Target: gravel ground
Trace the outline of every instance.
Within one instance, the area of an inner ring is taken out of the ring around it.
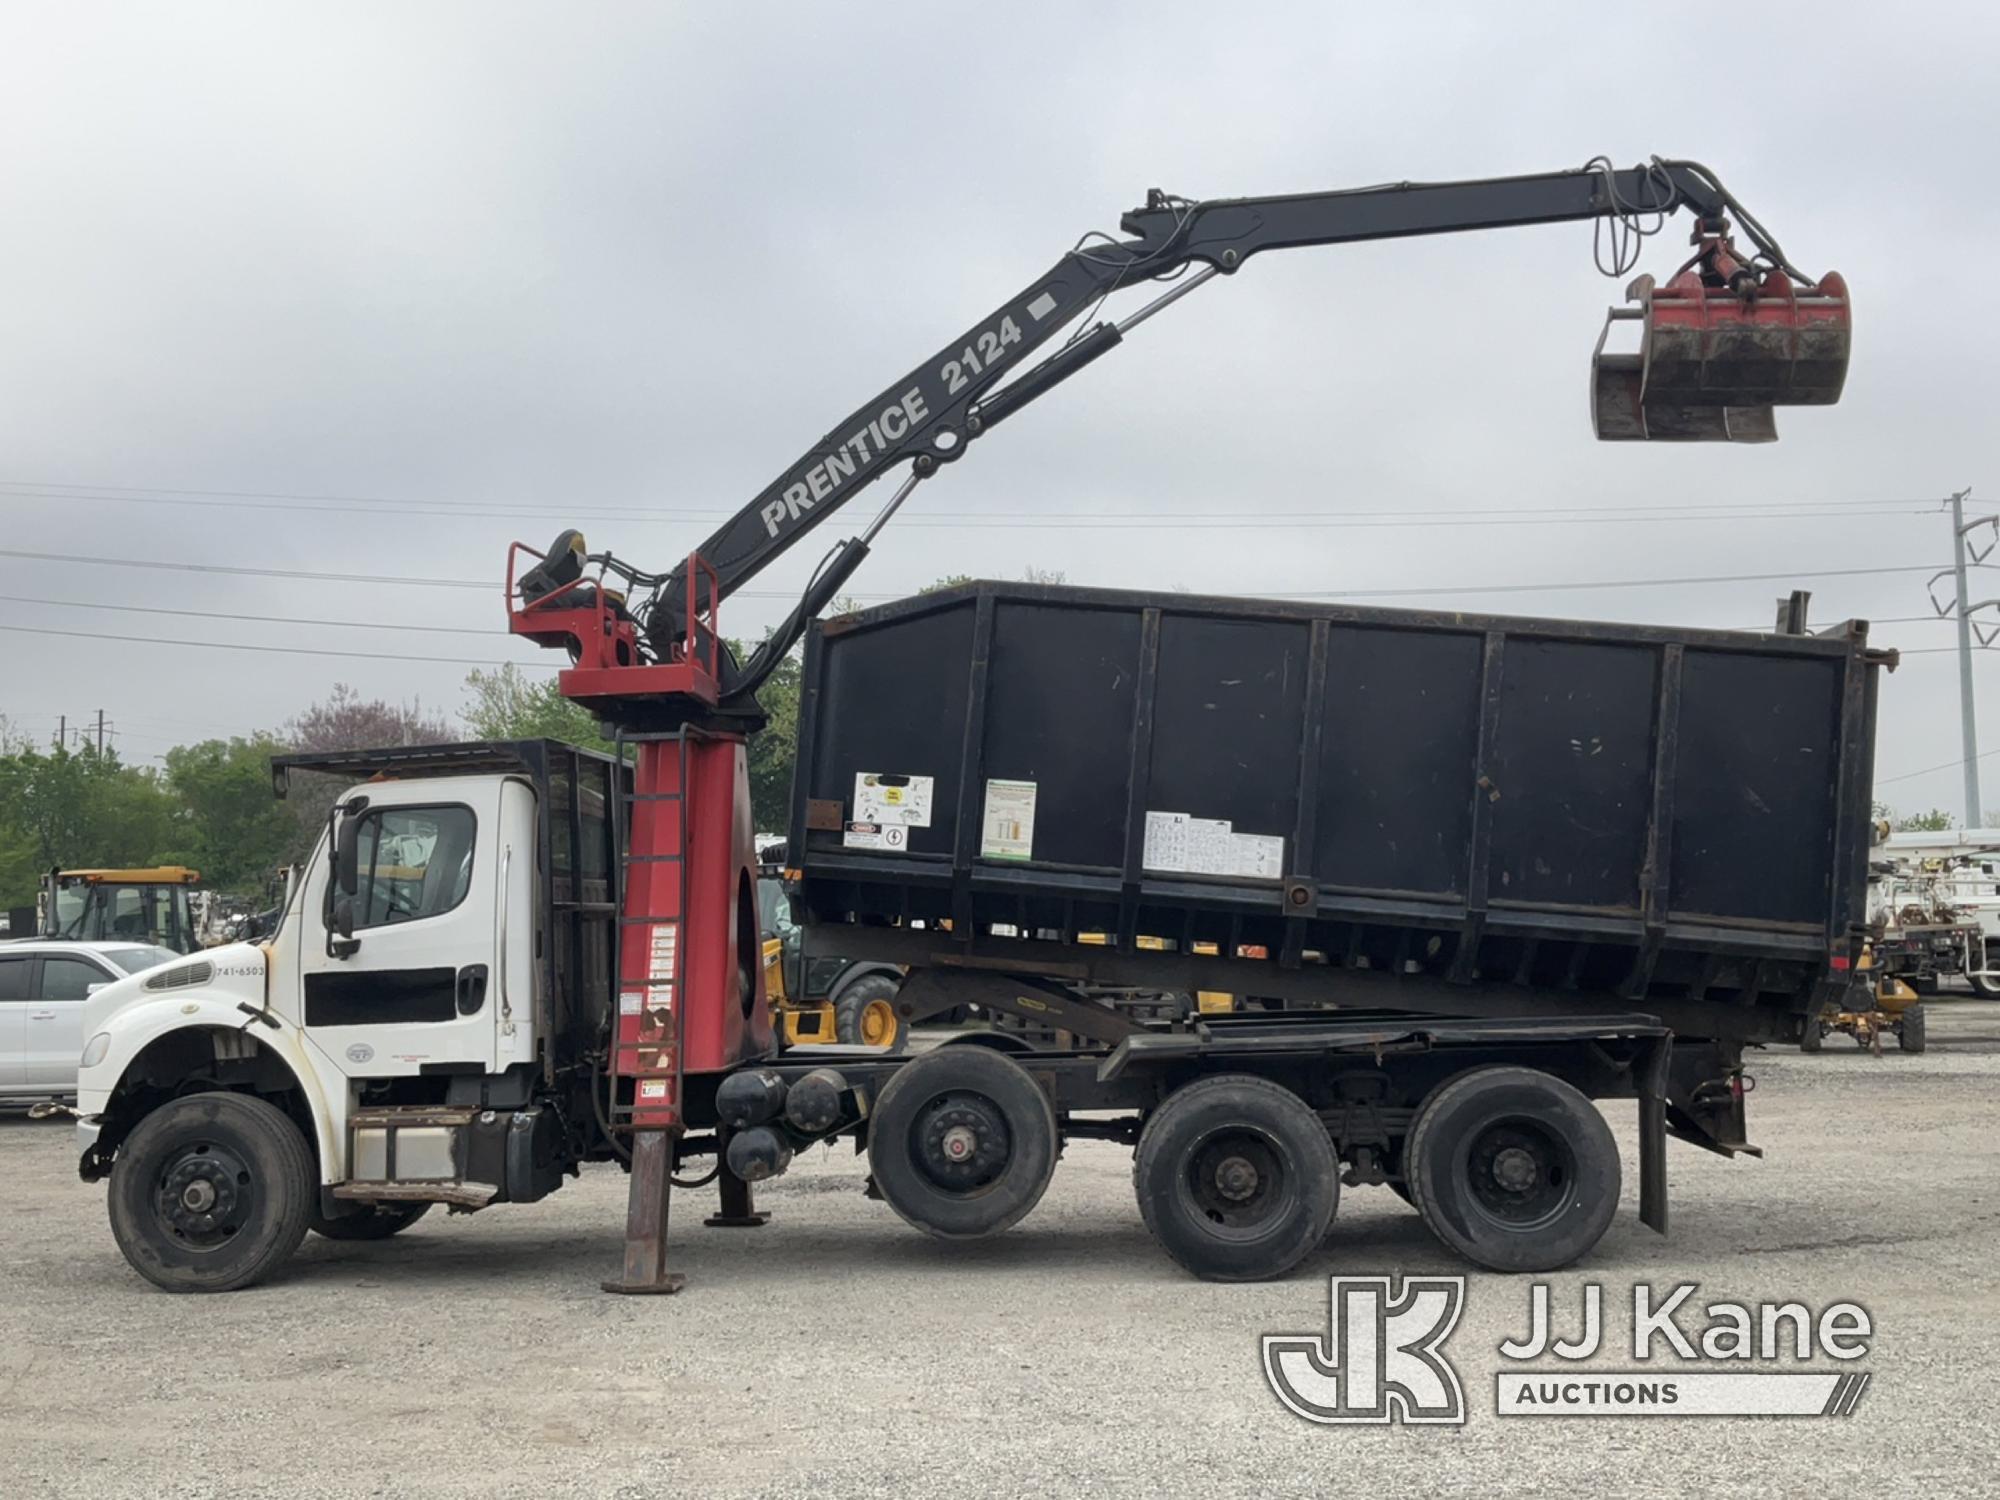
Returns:
[[[79,1184],[67,1128],[0,1118],[0,1174],[8,1200],[0,1276],[0,1492],[12,1495],[706,1495],[1311,1493],[1466,1494],[1994,1494],[2000,1448],[1987,1407],[2000,1307],[2000,1005],[1934,1006],[1928,1055],[1872,1057],[1835,1038],[1823,1056],[1760,1056],[1751,1127],[1767,1158],[1727,1162],[1676,1144],[1670,1150],[1675,1228],[1664,1240],[1637,1224],[1629,1111],[1612,1109],[1628,1157],[1627,1204],[1587,1264],[1550,1280],[1571,1318],[1582,1281],[1605,1284],[1608,1368],[1626,1367],[1631,1285],[1700,1281],[1702,1298],[1862,1302],[1874,1316],[1873,1387],[1852,1419],[1496,1418],[1497,1343],[1525,1328],[1526,1282],[1476,1274],[1451,1344],[1472,1411],[1464,1428],[1316,1428],[1283,1411],[1260,1375],[1259,1334],[1324,1329],[1329,1273],[1463,1272],[1386,1189],[1351,1190],[1324,1252],[1284,1283],[1222,1287],[1188,1280],[1150,1245],[1130,1195],[1128,1151],[1098,1142],[1073,1144],[1043,1205],[1009,1235],[974,1245],[937,1245],[859,1195],[864,1172],[853,1155],[815,1152],[761,1196],[775,1220],[757,1231],[700,1228],[711,1194],[682,1194],[675,1254],[691,1285],[674,1299],[619,1299],[595,1290],[617,1262],[625,1179],[601,1168],[541,1204],[426,1222],[380,1246],[309,1241],[282,1277],[250,1292],[201,1299],[155,1293],[127,1269],[105,1226],[102,1188]]]

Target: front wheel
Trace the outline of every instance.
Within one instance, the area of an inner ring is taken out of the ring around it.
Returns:
[[[249,1095],[211,1091],[174,1099],[144,1118],[120,1147],[111,1176],[107,1203],[114,1237],[133,1269],[156,1285],[173,1292],[218,1292],[251,1286],[285,1261],[300,1244],[316,1206],[316,1175],[306,1141],[293,1121],[271,1103]]]
[[[1504,1272],[1548,1272],[1570,1264],[1596,1245],[1615,1215],[1621,1188],[1621,1167],[1615,1139],[1597,1107],[1570,1084],[1536,1069],[1501,1066],[1471,1070],[1441,1084],[1419,1111],[1405,1149],[1405,1172],[1418,1213],[1441,1241],[1481,1267]]]
[[[1925,1009],[1922,1005],[1913,1005],[1902,1012],[1897,1023],[1898,1045],[1905,1053],[1920,1054],[1926,1050]]]
[[[1158,1243],[1176,1262],[1202,1279],[1225,1281],[1266,1280],[1288,1273],[1324,1240],[1336,1212],[1339,1191],[1338,1160],[1325,1125],[1297,1093],[1265,1079],[1250,1075],[1221,1075],[1188,1084],[1169,1095],[1146,1122],[1135,1155],[1134,1182],[1143,1221]]]
[[[365,1204],[350,1213],[328,1218],[315,1210],[310,1219],[310,1228],[322,1237],[337,1241],[366,1242],[385,1240],[416,1223],[433,1207],[429,1202]]]

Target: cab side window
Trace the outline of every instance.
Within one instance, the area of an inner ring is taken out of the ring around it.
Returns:
[[[355,930],[398,924],[444,914],[461,904],[470,886],[477,823],[470,809],[459,804],[405,808],[386,808],[364,813],[357,831],[358,887],[354,902]]]
[[[26,957],[0,958],[0,1001],[22,1001],[28,999],[28,977],[31,960]]]

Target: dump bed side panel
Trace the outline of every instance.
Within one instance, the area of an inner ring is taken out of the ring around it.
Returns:
[[[808,920],[949,931],[967,947],[998,934],[1072,951],[1208,951],[1282,969],[1331,966],[1598,995],[1625,1008],[1646,997],[1806,1009],[1860,911],[1875,672],[1861,625],[1827,638],[1762,635],[979,583],[826,623],[808,641],[793,841]]]

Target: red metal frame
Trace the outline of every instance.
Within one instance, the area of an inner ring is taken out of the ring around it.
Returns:
[[[719,1072],[769,1051],[773,1042],[756,921],[754,833],[750,813],[745,745],[741,736],[687,733],[637,744],[620,945],[618,1017],[613,1050],[613,1076],[634,1081],[629,1114],[621,1104],[613,1119],[636,1130],[682,1128],[682,1075]]]
[[[624,854],[616,1013],[610,1055],[613,1130],[630,1133],[632,1175],[622,1276],[603,1285],[623,1294],[677,1291],[685,1279],[667,1270],[667,1221],[677,1136],[685,1129],[685,1076],[718,1073],[771,1052],[775,1040],[766,996],[756,900],[754,839],[744,736],[687,725],[673,734],[637,740]],[[546,554],[516,541],[509,550],[506,589],[510,633],[569,651],[574,664],[559,675],[561,693],[615,723],[658,723],[664,706],[708,710],[720,699],[719,578],[699,554],[689,557],[682,639],[671,661],[645,662],[637,623],[607,589],[603,565],[528,605],[518,599],[523,560],[544,561]],[[723,1174],[721,1225],[759,1224],[747,1185]]]
[[[642,659],[637,622],[622,610],[622,600],[608,587],[601,564],[594,576],[582,576],[528,605],[519,601],[518,584],[522,558],[545,561],[546,553],[518,541],[510,545],[505,586],[509,631],[541,645],[569,648],[574,664],[560,674],[561,691],[567,697],[614,719],[617,700],[681,696],[713,708],[720,698],[719,581],[714,567],[697,553],[689,557],[686,615],[681,646],[675,660],[649,664]],[[587,588],[591,596],[577,603]]]

